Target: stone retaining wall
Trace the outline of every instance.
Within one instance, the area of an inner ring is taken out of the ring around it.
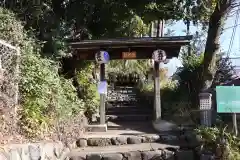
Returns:
[[[212,155],[202,155],[199,151],[197,146],[199,146],[198,142],[196,138],[193,134],[187,132],[183,135],[172,135],[168,134],[156,136],[124,136],[109,138],[91,138],[85,139],[81,138],[75,144],[67,146],[60,142],[54,142],[56,143],[48,142],[25,144],[13,144],[0,147],[0,160],[129,160],[182,160],[193,160],[202,156],[202,160],[207,160],[212,159]],[[180,145],[180,149],[172,148],[167,148],[163,149],[153,150],[153,146],[151,146],[152,149],[147,150],[133,151],[125,152],[127,151],[121,152],[121,145],[128,144],[132,144],[149,143],[157,141],[161,144],[170,144],[176,146]],[[88,152],[83,155],[83,152],[80,151],[85,149],[76,147],[84,147],[101,146],[108,146],[110,145],[119,145],[119,150],[113,151],[117,153],[98,153],[99,151],[97,148],[96,150],[98,154],[88,153]]]
[[[189,150],[190,151],[170,151],[165,149],[163,150],[159,150],[137,151],[133,151],[121,153],[115,152],[117,153],[96,154],[92,154],[90,153],[84,156],[71,155],[71,151],[67,148],[61,143],[57,143],[47,143],[16,145],[12,145],[6,146],[1,148],[0,155],[0,160],[129,160],[156,160],[160,159],[165,160],[186,160],[186,156],[188,160],[193,160],[194,156],[193,151]]]
[[[22,144],[13,144],[2,147],[0,147],[0,160],[65,160],[66,157],[70,150],[66,147],[60,142],[55,142],[57,143],[42,143]]]
[[[91,154],[91,153],[84,155],[79,155],[75,153],[81,154],[81,152],[76,152],[76,150],[73,152],[68,148],[64,146],[61,142],[56,143],[42,143],[28,144],[10,145],[0,148],[0,160],[193,160],[201,156],[194,150],[189,149],[185,150],[175,150],[170,148],[168,149],[151,150],[141,151],[135,151],[123,152],[123,153],[116,151],[116,153]],[[213,157],[210,155],[201,155],[203,160],[208,160]]]

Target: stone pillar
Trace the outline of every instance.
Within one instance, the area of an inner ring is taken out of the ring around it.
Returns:
[[[200,121],[201,125],[208,127],[211,127],[212,125],[212,94],[210,93],[201,93],[199,94],[200,106]]]

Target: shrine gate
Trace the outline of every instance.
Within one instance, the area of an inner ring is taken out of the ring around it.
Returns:
[[[163,61],[166,59],[170,59],[174,57],[178,57],[181,47],[185,45],[189,45],[192,36],[175,36],[173,37],[160,37],[148,38],[150,37],[144,38],[125,38],[117,39],[95,40],[87,40],[75,42],[70,42],[71,47],[74,59],[79,60],[96,60],[95,55],[101,51],[107,52],[111,60],[120,60],[143,59],[155,59],[153,53],[160,52],[159,58]],[[160,61],[155,60],[154,63],[154,83],[155,98],[154,105],[154,112],[153,114],[154,120],[161,119],[161,105],[160,88],[159,69],[159,65]],[[104,94],[100,94],[100,124],[106,128],[107,128],[106,121],[105,107],[106,95]],[[105,64],[101,62],[100,67],[100,81],[105,81]]]

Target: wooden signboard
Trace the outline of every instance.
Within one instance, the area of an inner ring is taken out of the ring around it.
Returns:
[[[220,113],[240,113],[240,86],[217,86],[216,88],[216,92],[217,108],[217,112]]]
[[[136,52],[134,51],[130,52],[122,52],[122,59],[136,59]]]

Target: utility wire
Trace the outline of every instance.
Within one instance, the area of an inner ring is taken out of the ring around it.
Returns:
[[[235,27],[240,26],[240,22],[239,24],[236,24],[236,25],[225,28],[223,28],[223,31],[234,28]]]
[[[237,8],[239,8],[236,15],[235,22],[233,29],[233,30],[230,42],[228,52],[227,53],[227,57],[229,57],[230,52],[231,52],[234,40],[236,32],[236,30],[238,22],[239,16],[239,12],[240,6]]]
[[[237,37],[239,38],[238,41],[239,42],[238,47],[239,47],[238,51],[240,51],[240,35]],[[239,30],[240,33],[240,27],[238,28]],[[237,53],[236,53],[234,54],[239,54]]]
[[[240,59],[240,56],[236,57],[229,57],[229,59]]]
[[[238,36],[239,40],[238,38],[239,46],[238,45],[239,48],[239,53],[240,51],[240,35]],[[240,34],[240,26],[238,24],[238,30]],[[240,9],[240,6],[239,7]]]

